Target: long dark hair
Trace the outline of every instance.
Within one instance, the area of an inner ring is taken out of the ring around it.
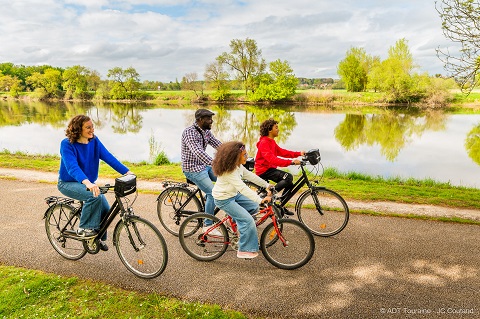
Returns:
[[[274,126],[275,125],[279,123],[275,120],[271,118],[261,123],[260,128],[260,135],[263,136],[268,136],[270,131],[271,131]]]
[[[224,143],[218,147],[214,158],[212,162],[212,168],[215,175],[220,176],[226,173],[234,171],[238,166],[239,157],[242,152],[245,148],[245,146],[242,142],[236,141],[233,141]]]
[[[66,130],[66,134],[65,134],[69,140],[72,144],[78,140],[80,138],[82,131],[83,124],[91,120],[88,116],[84,115],[77,115],[71,119],[68,125]]]

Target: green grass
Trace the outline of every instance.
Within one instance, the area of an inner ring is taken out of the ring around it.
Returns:
[[[467,187],[453,186],[448,183],[443,183],[428,179],[424,180],[393,178],[386,179],[379,176],[371,176],[353,172],[340,172],[333,168],[326,168],[323,178],[319,183],[339,193],[347,200],[374,201],[385,201],[415,204],[423,204],[470,209],[480,209],[480,189]],[[3,150],[0,154],[0,166],[8,168],[28,169],[51,172],[58,172],[60,157],[53,155],[33,155],[19,152],[13,153]],[[185,180],[180,164],[163,165],[159,166],[147,164],[124,163],[142,180],[156,181],[160,182],[166,180],[181,181]],[[100,176],[112,178],[118,177],[118,173],[102,162],[100,166]]]
[[[0,265],[0,318],[130,318],[159,318],[170,319],[179,318],[242,319],[248,317],[239,312],[222,308],[217,305],[185,302],[177,299],[163,296],[153,293],[145,294],[125,290],[101,283],[88,280],[81,280],[75,277],[68,278],[39,271]]]

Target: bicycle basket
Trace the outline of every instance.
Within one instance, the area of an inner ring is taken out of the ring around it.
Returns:
[[[243,164],[245,168],[246,168],[250,171],[253,171],[254,169],[255,159],[253,157],[249,157],[246,161],[246,162],[247,163]]]
[[[115,183],[114,190],[117,195],[121,197],[134,193],[136,190],[136,175],[130,174],[131,175],[126,175],[115,179]]]
[[[315,165],[318,164],[321,158],[320,153],[318,149],[312,149],[305,153],[305,156],[311,165]]]

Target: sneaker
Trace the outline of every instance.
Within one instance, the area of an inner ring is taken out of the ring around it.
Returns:
[[[212,230],[206,235],[223,236],[223,234],[218,230],[220,229],[216,228]],[[208,229],[212,227],[212,225],[208,226],[203,226],[202,230],[204,233],[207,232]]]
[[[76,232],[78,236],[83,237],[95,237],[93,236],[97,235],[97,231],[96,231],[93,229],[88,229],[78,228],[77,232]]]
[[[108,251],[109,248],[107,244],[103,241],[99,241],[99,244],[100,250],[104,251]]]
[[[237,251],[237,258],[250,259],[252,259],[258,256],[258,252],[245,252]]]

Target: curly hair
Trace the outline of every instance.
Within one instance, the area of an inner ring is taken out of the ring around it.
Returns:
[[[260,135],[263,136],[267,136],[269,135],[269,131],[271,131],[274,126],[275,125],[279,123],[271,117],[270,119],[266,120],[260,124]]]
[[[240,156],[245,146],[242,142],[236,141],[232,141],[221,144],[218,148],[215,156],[212,162],[212,168],[215,175],[220,176],[226,173],[232,172],[237,168]]]
[[[83,124],[91,120],[88,116],[84,115],[77,115],[71,119],[68,125],[66,130],[66,134],[65,134],[69,140],[69,142],[73,144],[75,142],[80,138],[82,131]]]

